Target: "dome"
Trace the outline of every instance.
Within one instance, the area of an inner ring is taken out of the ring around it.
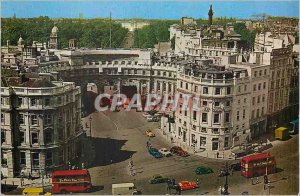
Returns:
[[[58,32],[58,28],[55,26],[54,26],[51,31],[53,35],[54,34],[57,34]]]

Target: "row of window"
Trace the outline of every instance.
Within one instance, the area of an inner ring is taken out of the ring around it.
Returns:
[[[54,100],[54,98],[46,98],[42,99],[36,98],[29,98],[29,105],[32,106],[37,106],[39,102],[40,103],[41,103],[42,100],[42,102],[44,106],[50,106],[51,104]],[[20,106],[24,104],[25,102],[25,98],[21,97],[18,97],[17,101],[17,105]],[[66,95],[65,97],[65,101],[68,102],[70,101],[71,103],[73,100],[73,96],[71,95]],[[64,97],[60,96],[55,99],[57,104],[62,104],[63,98]],[[1,100],[1,105],[3,101],[2,102],[2,97]],[[40,104],[38,105],[43,105],[41,104]]]
[[[221,113],[214,113],[213,116],[213,123],[216,124],[220,124],[221,118]],[[201,122],[204,123],[208,123],[208,113],[206,113],[202,112],[201,115],[202,117]],[[225,123],[230,122],[230,114],[229,112],[225,112],[224,119]],[[193,119],[196,120],[197,120],[197,111],[193,111]],[[187,116],[187,111],[185,111],[185,116]],[[186,126],[186,122],[184,120],[184,126]],[[179,120],[180,124],[182,120],[180,118]]]
[[[258,104],[262,102],[263,104],[265,101],[265,95],[260,95],[256,97],[252,97],[252,105],[256,105],[256,102]]]
[[[262,89],[266,89],[266,82],[263,82],[263,85],[262,83],[256,84],[253,85],[253,91],[255,92],[257,89],[258,91]]]
[[[221,95],[222,93],[222,88],[220,87],[214,87],[214,95]],[[209,94],[209,87],[202,87],[202,94]],[[226,87],[226,93],[227,95],[231,94],[231,87]],[[189,90],[189,86],[192,85],[186,82],[185,85],[185,89],[188,90]],[[198,86],[195,85],[193,90],[195,91],[193,92],[200,92],[197,90],[199,90]],[[183,88],[183,83],[181,80],[180,84],[180,88]]]
[[[267,69],[263,69],[265,70],[254,71],[254,77],[260,76],[258,77],[263,76],[267,76]]]
[[[258,118],[264,115],[265,113],[265,111],[263,110],[265,110],[263,106],[260,111],[260,109],[254,110],[252,110],[252,113],[251,118],[253,119]]]

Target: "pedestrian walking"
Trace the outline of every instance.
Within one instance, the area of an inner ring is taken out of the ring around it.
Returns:
[[[254,185],[254,178],[252,176],[251,181],[252,185]]]
[[[222,194],[222,186],[219,186],[218,192],[221,194]]]

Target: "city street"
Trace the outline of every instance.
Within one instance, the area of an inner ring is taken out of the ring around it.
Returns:
[[[92,177],[92,182],[95,187],[95,191],[91,194],[111,194],[111,184],[116,183],[134,182],[137,188],[143,194],[167,194],[167,185],[163,184],[151,185],[148,181],[154,174],[161,174],[170,178],[174,178],[177,182],[183,180],[190,180],[195,181],[199,178],[199,190],[196,189],[182,192],[182,194],[218,194],[218,187],[224,185],[225,177],[218,177],[219,170],[226,161],[205,158],[193,155],[185,158],[176,156],[166,158],[156,159],[149,154],[145,145],[149,139],[144,132],[150,128],[157,136],[151,139],[151,145],[159,149],[163,147],[170,148],[172,145],[166,142],[162,135],[157,132],[160,123],[148,123],[142,114],[134,111],[128,112],[121,111],[119,112],[95,113],[91,114],[92,118],[92,134],[93,140],[95,161],[89,169]],[[271,183],[271,193],[276,194],[285,193],[294,194],[298,193],[298,134],[291,139],[282,143],[275,142],[274,147],[268,151],[275,156],[280,173],[269,175]],[[269,192],[263,190],[263,180],[261,176],[260,183],[256,185],[251,185],[251,180],[241,176],[239,172],[234,172],[233,176],[229,176],[229,192],[232,194],[240,194],[245,191],[251,194],[266,194]],[[194,171],[197,166],[207,166],[213,168],[214,174],[201,175],[197,176]],[[134,177],[130,175],[129,163],[132,159],[136,174]],[[84,119],[84,123],[89,121],[89,116]]]

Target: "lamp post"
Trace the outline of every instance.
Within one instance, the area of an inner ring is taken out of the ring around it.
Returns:
[[[92,138],[92,117],[90,115],[89,119],[90,125],[89,129],[90,127],[90,138]]]
[[[226,162],[225,168],[225,172],[224,170],[225,174],[224,172],[225,178],[224,191],[221,193],[224,195],[228,195],[229,194],[228,189],[228,174],[229,176],[228,167],[228,163]]]

